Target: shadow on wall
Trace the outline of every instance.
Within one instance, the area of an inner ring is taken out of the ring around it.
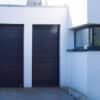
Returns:
[[[72,21],[70,11],[68,5],[67,8],[67,16],[68,20],[67,18],[68,22],[67,20],[68,25],[67,23],[68,28],[66,29],[68,29],[67,32],[67,49],[71,49],[74,48],[74,34],[70,29],[72,26]]]

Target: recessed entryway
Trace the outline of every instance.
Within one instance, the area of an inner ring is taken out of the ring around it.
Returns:
[[[24,25],[12,24],[0,24],[0,87],[22,87],[23,85],[23,35]]]
[[[60,25],[33,25],[33,41],[32,58],[32,81],[33,87],[36,86],[59,86],[59,33]]]

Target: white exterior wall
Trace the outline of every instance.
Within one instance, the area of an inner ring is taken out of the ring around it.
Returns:
[[[89,100],[100,100],[100,83],[99,85],[100,81],[100,52],[96,51],[92,52],[88,52],[88,69],[87,74],[88,78],[87,83],[88,81],[87,88],[87,94],[89,98]],[[88,2],[88,10],[87,8],[88,14],[88,23],[99,24],[100,24],[100,1],[98,0],[87,0]]]
[[[73,32],[67,29],[71,27],[88,23],[100,23],[99,4],[100,4],[98,0],[93,1],[88,0],[88,7],[87,4],[87,0],[71,0],[73,1],[69,2],[69,7],[66,8],[62,7],[38,7],[34,8],[30,7],[0,7],[0,23],[3,23],[8,24],[6,23],[13,24],[24,24],[24,87],[32,87],[32,24],[59,24],[61,25],[60,34],[60,72],[59,71],[60,77],[60,86],[62,87],[69,86],[76,89],[85,94],[89,97],[90,100],[100,100],[100,91],[99,86],[100,80],[99,76],[100,70],[99,66],[100,64],[99,58],[100,60],[100,52],[67,52],[66,50],[69,48],[73,48],[73,42],[74,44],[73,36]]]
[[[79,91],[84,94],[88,97],[88,100],[100,100],[100,52],[98,51],[89,51],[87,52],[71,52],[69,53],[70,57],[69,56],[70,61],[71,73],[71,86],[69,86]]]
[[[89,100],[100,100],[100,52],[96,51],[98,52],[95,51],[93,52],[88,52],[88,73],[87,71],[88,79],[87,90],[88,90],[87,94],[89,98]]]
[[[98,0],[87,0],[88,2],[88,23],[100,24],[100,1]]]
[[[70,57],[71,63],[70,61],[71,65],[70,63],[71,67],[71,88],[73,88],[77,90],[86,95],[87,95],[87,53],[85,52],[70,52]]]
[[[60,27],[62,27],[60,31],[61,32],[60,37],[60,86],[63,87],[68,86],[70,81],[70,68],[68,60],[69,59],[67,55],[66,48],[67,50],[67,44],[68,40],[67,42],[68,34],[68,20],[67,7],[66,9],[66,18],[62,20],[62,26]],[[64,16],[65,18],[65,15],[63,15]],[[66,19],[67,17],[67,21]]]
[[[38,7],[34,8],[30,7],[0,7],[0,23],[3,23],[8,24],[6,23],[13,24],[24,24],[24,87],[32,87],[32,24],[59,24],[61,25],[60,34],[60,74],[60,86],[67,86],[70,80],[70,71],[69,67],[71,66],[66,65],[69,63],[67,62],[66,62],[68,58],[66,55],[67,55],[66,49],[67,47],[67,37],[66,39],[67,33],[67,9],[63,7]]]
[[[89,100],[100,100],[100,69],[100,52],[95,51],[91,52],[91,51],[89,52],[69,52],[69,56],[70,64],[69,64],[71,68],[71,87],[83,93],[87,96]],[[70,17],[72,22],[72,26],[76,26],[89,23],[98,24],[100,24],[100,1],[98,0],[68,0],[72,3],[69,3]],[[71,43],[73,43],[72,41]]]
[[[87,95],[87,53],[85,52],[68,52],[69,57],[68,55],[68,57],[71,74],[70,75],[70,82],[69,86],[81,92],[86,95]],[[87,24],[88,20],[88,10],[87,5],[88,7],[87,2],[89,1],[85,0],[69,0],[68,8],[69,12],[70,23],[69,21],[69,27],[73,27],[78,26],[83,24]],[[69,50],[69,48],[73,48],[74,40],[74,33],[70,31],[71,32],[67,32],[69,33],[68,48]]]

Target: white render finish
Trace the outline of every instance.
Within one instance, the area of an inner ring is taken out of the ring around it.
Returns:
[[[61,46],[60,47],[60,86],[66,85],[65,86],[69,83],[70,79],[69,77],[70,73],[69,65],[67,68],[67,64],[66,62],[68,58],[67,58],[66,54],[67,54],[66,49],[66,45],[67,37],[66,39],[67,28],[67,24],[66,26],[67,20],[67,11],[66,7],[34,7],[0,7],[0,23],[7,24],[7,23],[12,24],[24,24],[24,87],[32,87],[32,24],[60,24],[61,27],[60,32],[60,45],[63,45]],[[64,36],[64,41],[63,39]],[[68,74],[67,72],[68,70]]]
[[[70,67],[69,66],[70,70],[70,81],[68,85],[66,86],[70,86],[72,88],[77,90],[86,95],[87,95],[87,66],[88,68],[87,61],[87,53],[85,52],[67,52],[68,56],[68,62],[66,59],[66,63],[68,63],[67,69],[69,65]],[[69,28],[77,26],[84,24],[87,24],[88,22],[87,3],[88,3],[87,0],[69,0],[68,9],[69,12],[68,13],[70,22],[69,20]],[[74,44],[74,33],[71,31],[69,31],[67,32],[68,36],[67,41],[68,45],[67,48],[69,49],[75,47],[73,46]]]
[[[71,67],[70,65],[71,69],[71,87],[77,90],[86,95],[87,95],[87,67],[88,69],[87,60],[87,53],[85,52],[72,52],[70,53]]]
[[[28,23],[24,25],[24,87],[32,87],[32,25]]]
[[[91,51],[89,52],[69,52],[69,60],[70,70],[71,71],[70,78],[71,76],[70,84],[69,86],[81,92],[87,96],[88,98],[88,100],[100,100],[100,68],[100,53],[99,51],[95,51],[91,52]],[[77,26],[84,24],[91,23],[96,24],[100,24],[100,1],[98,0],[69,0],[69,16],[71,21],[70,22],[70,27]],[[71,39],[69,43],[72,45],[73,41],[73,39]],[[72,34],[72,36],[70,35],[69,37],[72,38],[73,36],[73,34],[71,31],[70,34]],[[74,48],[72,47],[74,46],[70,47],[68,48]]]
[[[88,78],[87,83],[88,81],[87,88],[87,95],[89,98],[89,100],[100,100],[100,51],[98,52],[99,51],[95,52],[88,52],[88,68],[87,75],[88,73]]]
[[[72,52],[68,53],[70,54],[70,59],[71,75],[71,86],[69,86],[79,91],[84,94],[88,97],[88,100],[100,100],[100,85],[99,87],[100,83],[100,52],[98,51],[90,51],[86,52]]]
[[[98,0],[88,0],[88,23],[91,23],[100,24],[100,1]]]
[[[70,1],[67,8],[65,7],[0,7],[0,23],[11,24],[24,24],[24,87],[26,87],[31,88],[32,86],[32,24],[60,24],[60,50],[59,54],[60,58],[60,73],[59,71],[60,77],[60,87],[71,87],[81,92],[87,96],[88,96],[89,100],[100,100],[100,77],[99,79],[100,73],[100,52],[95,51],[93,52],[67,52],[67,49],[73,48],[74,39],[73,37],[74,33],[68,29],[72,27],[72,26],[76,26],[89,23],[96,23],[100,24],[100,20],[99,7],[100,1],[98,0],[90,1],[92,0],[70,0]]]
[[[90,51],[86,52],[72,52],[74,53],[70,52],[69,54],[70,56],[69,60],[70,59],[71,74],[71,87],[77,90],[82,92],[83,93],[87,96],[88,96],[88,100],[100,100],[100,51]],[[79,18],[80,22],[81,24],[79,25],[85,24],[87,23],[100,24],[100,1],[98,0],[88,0],[86,1],[87,3],[86,13],[84,15],[83,15],[81,16],[82,10],[81,9],[81,13],[78,13],[78,12],[81,8],[79,2],[76,1],[78,0],[75,0],[76,4],[77,2],[77,7],[79,7],[79,9],[78,9],[74,7],[73,8],[73,9],[77,9],[78,10],[76,12],[72,12],[73,15],[71,16],[73,17],[75,16],[74,20],[76,18],[77,20],[72,21],[72,26],[77,26],[78,24],[78,18]],[[87,14],[87,18],[85,19],[81,20],[80,19],[84,18],[83,17],[82,16],[86,16],[85,15],[86,14]],[[73,5],[74,5],[74,0],[72,0]],[[81,3],[84,0],[80,0]],[[75,25],[73,25],[74,22]],[[82,17],[82,18],[80,18],[79,17]],[[72,41],[71,43],[73,43]],[[85,0],[84,1],[85,3]],[[76,13],[77,12],[77,15]],[[87,19],[87,22],[86,20]]]

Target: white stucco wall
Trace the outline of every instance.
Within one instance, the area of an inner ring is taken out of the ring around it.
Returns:
[[[89,51],[85,52],[69,52],[70,65],[71,69],[71,87],[79,91],[84,94],[88,97],[88,100],[100,100],[100,52],[98,51]]]
[[[60,48],[63,48],[61,49],[60,50],[60,66],[64,66],[62,67],[60,67],[60,82],[61,86],[67,86],[69,84],[70,76],[70,66],[68,66],[68,58],[66,50],[67,48],[67,37],[68,33],[67,35],[68,25],[68,20],[67,16],[68,18],[67,13],[67,8],[66,11],[66,15],[67,21],[66,19],[64,20],[63,20],[62,24],[63,22],[62,27],[60,31],[61,32],[60,37]]]
[[[38,7],[34,8],[30,7],[0,7],[0,23],[3,23],[8,24],[6,23],[13,24],[24,24],[24,87],[32,87],[32,24],[59,24],[61,25],[60,34],[60,86],[67,86],[69,84],[70,78],[70,69],[68,65],[68,59],[66,50],[67,46],[67,20],[67,9],[64,7]]]
[[[100,90],[99,86],[100,80],[100,60],[99,62],[100,56],[100,52],[99,52],[93,51],[95,52],[70,52],[69,55],[71,56],[69,56],[71,69],[71,87],[83,93],[87,96],[88,96],[89,100],[100,100]],[[72,3],[69,3],[69,6],[70,14],[72,21],[72,26],[76,26],[88,23],[100,24],[100,1],[98,0],[68,0]]]
[[[99,79],[100,75],[100,52],[96,51],[92,52],[88,52],[87,55],[88,53],[88,66],[87,64],[88,68],[87,75],[88,79],[87,82],[88,80],[87,91],[88,89],[87,94],[89,98],[89,100],[100,100],[100,87],[99,82],[100,84],[100,77]],[[87,0],[88,2],[88,11],[87,9],[88,13],[88,23],[100,24],[100,1],[98,0]]]
[[[83,94],[87,94],[87,53],[83,52],[67,52],[68,54],[69,62],[68,60],[69,64],[71,73],[70,76],[70,82],[69,86],[83,93]],[[69,15],[70,21],[69,27],[73,27],[78,26],[83,24],[87,24],[88,20],[88,13],[87,8],[88,10],[87,5],[88,7],[87,2],[89,1],[85,0],[67,0],[69,1],[68,4]],[[74,42],[74,33],[71,31],[68,32],[69,38],[69,39],[67,43],[68,43],[68,49],[71,48],[73,48]]]
[[[100,1],[98,0],[87,0],[88,2],[88,23],[92,23],[97,24],[95,23],[100,24]]]
[[[100,100],[100,94],[99,96],[100,91],[99,86],[100,80],[98,76],[99,76],[100,69],[99,67],[100,63],[99,59],[100,57],[100,53],[98,52],[67,52],[67,49],[72,48],[73,48],[73,42],[74,44],[73,35],[73,31],[72,33],[69,29],[70,27],[88,23],[100,23],[99,6],[99,4],[96,4],[95,1],[92,0],[94,2],[89,2],[91,3],[90,6],[88,1],[88,10],[87,7],[87,1],[85,0],[75,0],[75,3],[73,0],[71,2],[69,2],[69,7],[65,8],[66,7],[38,7],[34,8],[30,7],[0,7],[0,23],[3,23],[8,24],[6,23],[13,24],[24,24],[24,87],[32,87],[32,24],[59,24],[61,25],[60,34],[60,56],[60,73],[59,71],[60,77],[60,86],[62,87],[69,86],[76,89],[85,94],[91,99],[89,100]],[[98,2],[100,1],[96,0]],[[73,5],[72,2],[73,1]]]
[[[71,88],[75,89],[86,95],[87,95],[87,53],[85,52],[69,52],[70,56],[70,61],[71,65],[70,63],[71,69]]]
[[[87,90],[88,90],[87,94],[89,98],[89,100],[100,100],[100,52],[96,51],[98,52],[88,52],[88,71],[87,75],[88,77],[88,81],[86,82],[88,82],[87,86]]]

